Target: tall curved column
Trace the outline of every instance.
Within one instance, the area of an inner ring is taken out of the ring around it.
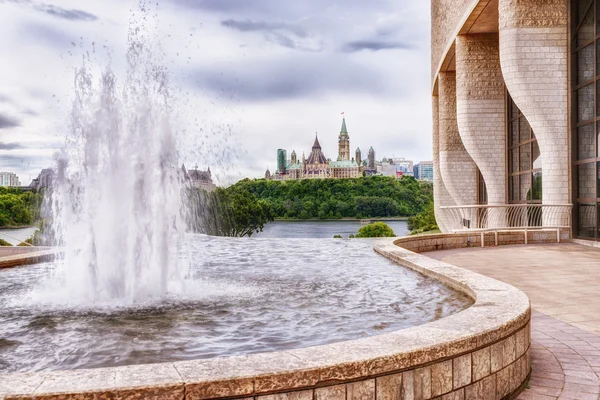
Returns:
[[[458,130],[456,108],[456,72],[440,72],[438,90],[439,96],[439,160],[442,179],[449,193],[457,205],[477,205],[477,167],[473,160],[464,147]]]
[[[565,204],[570,202],[568,126],[568,81],[567,73],[568,51],[567,12],[568,4],[567,0],[539,0],[533,1],[499,0],[500,24],[500,62],[506,86],[516,104],[529,122],[537,138],[541,155],[543,179],[542,196],[543,204]]]
[[[445,233],[451,231],[448,219],[448,214],[440,210],[440,207],[447,206],[453,206],[455,203],[445,186],[440,172],[439,151],[439,100],[438,96],[433,96],[432,101],[433,128],[432,132],[433,140],[433,156],[434,178],[434,208],[437,224],[441,231]]]
[[[465,148],[480,170],[487,187],[488,205],[504,205],[506,201],[506,127],[504,82],[500,65],[498,34],[493,34],[459,35],[456,41],[457,118],[460,136]]]

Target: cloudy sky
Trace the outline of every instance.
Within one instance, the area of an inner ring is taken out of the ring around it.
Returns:
[[[223,185],[241,178],[262,176],[266,168],[275,169],[277,148],[309,153],[317,131],[326,157],[336,158],[342,111],[346,115],[352,150],[359,146],[365,155],[371,145],[379,157],[405,157],[417,161],[431,159],[431,142],[429,82],[429,1],[405,0],[158,0],[158,25],[155,36],[164,50],[163,63],[168,66],[180,94],[182,126],[194,137],[187,145],[200,151],[181,153],[187,165],[211,166]],[[0,170],[15,171],[26,185],[43,168],[52,165],[53,154],[61,148],[67,127],[73,90],[74,68],[79,67],[85,54],[100,65],[111,62],[119,73],[127,47],[127,33],[136,0],[0,0],[0,163]],[[211,148],[219,151],[202,151]]]

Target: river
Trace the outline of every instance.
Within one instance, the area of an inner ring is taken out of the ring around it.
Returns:
[[[36,227],[26,227],[28,228],[10,229],[0,229],[0,239],[2,239],[13,245],[17,245],[33,236],[33,235],[38,228]]]
[[[253,237],[268,238],[332,238],[336,235],[340,235],[346,239],[352,234],[356,234],[360,228],[367,224],[360,221],[354,220],[318,221],[309,221],[295,220],[293,221],[275,221],[264,226],[264,231],[253,235]],[[393,230],[397,236],[405,236],[409,234],[406,221],[385,221]]]

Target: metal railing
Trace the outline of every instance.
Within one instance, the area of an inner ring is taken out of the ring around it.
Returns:
[[[484,230],[492,231],[513,229],[520,230],[553,229],[571,228],[572,204],[510,204],[508,205],[477,205],[440,207],[446,227],[453,232]]]

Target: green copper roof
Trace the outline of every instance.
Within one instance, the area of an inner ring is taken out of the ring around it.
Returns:
[[[347,134],[348,132],[346,127],[345,118],[343,118],[342,127],[340,133],[343,133]]]
[[[354,161],[338,161],[332,162],[334,161],[330,162],[329,161],[329,166],[335,168],[343,168],[354,167],[358,167],[358,164]]]

